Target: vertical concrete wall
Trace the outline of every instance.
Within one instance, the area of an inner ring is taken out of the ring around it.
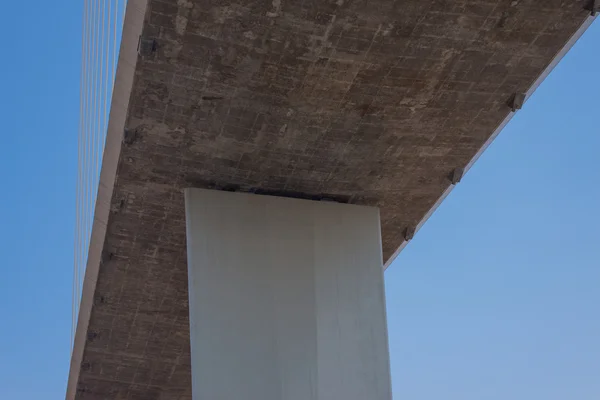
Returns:
[[[186,191],[187,244],[189,281],[193,399],[295,400],[390,400],[391,396],[379,216],[376,208],[238,193],[193,189]]]

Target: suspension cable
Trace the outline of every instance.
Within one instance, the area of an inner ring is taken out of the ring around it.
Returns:
[[[109,81],[109,75],[110,45],[110,25],[111,17],[110,6],[111,0],[108,0],[107,4],[108,8],[107,13],[107,21],[106,25],[107,29],[107,33],[105,47],[105,52],[104,56],[105,60],[105,68],[104,91],[104,102],[103,127],[102,134],[100,137],[100,142],[97,168],[96,175],[99,184],[100,169],[108,126],[107,116],[109,103],[108,95]],[[104,28],[104,9],[103,11],[103,30]],[[97,190],[95,195],[97,198]]]
[[[109,122],[112,97],[115,88],[120,39],[125,21],[127,0],[114,0],[83,0],[81,35],[81,57],[79,103],[79,119],[77,141],[77,169],[73,262],[72,302],[71,307],[71,350],[74,343],[90,244],[100,180],[100,175]]]
[[[76,296],[77,288],[79,284],[78,270],[78,266],[80,227],[80,201],[81,161],[81,143],[83,131],[83,126],[85,122],[83,110],[84,109],[85,75],[86,70],[85,55],[86,45],[85,40],[85,36],[87,21],[87,1],[84,1],[82,17],[81,54],[81,62],[79,103],[80,109],[78,135],[77,165],[76,208],[74,242],[73,268],[72,307],[71,335],[70,337],[71,347],[73,346],[76,321],[77,319],[76,311],[77,307],[76,303],[77,301]]]

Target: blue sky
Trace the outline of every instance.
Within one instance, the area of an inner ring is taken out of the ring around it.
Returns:
[[[427,400],[532,400],[600,399],[600,180],[600,128],[598,124],[600,97],[600,79],[594,79],[600,68],[600,23],[596,22],[517,114],[386,273],[389,328],[394,395],[396,399]]]
[[[597,71],[600,66],[600,25],[596,22],[528,102],[386,273],[394,398],[417,400],[525,400],[600,399],[600,252],[598,228],[600,224],[600,132],[598,125],[600,82]],[[68,371],[77,143],[81,13],[79,2],[27,2],[8,2],[2,9],[7,16],[0,27],[5,57],[0,65],[2,132],[0,136],[0,251],[2,255],[0,285],[0,399],[63,399]]]

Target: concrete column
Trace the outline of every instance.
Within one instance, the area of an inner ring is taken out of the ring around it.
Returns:
[[[377,208],[240,193],[194,189],[185,191],[187,230],[193,398],[197,400],[391,400],[391,395],[379,215]]]

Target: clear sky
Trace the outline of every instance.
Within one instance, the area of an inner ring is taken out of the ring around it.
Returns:
[[[596,400],[600,398],[600,239],[600,129],[598,125],[600,110],[600,25],[596,23],[537,91],[386,273],[389,328],[394,398],[414,400]],[[75,196],[80,56],[81,1],[10,1],[4,4],[0,36],[4,38],[0,71],[0,115],[3,121],[0,136],[0,273],[0,400],[64,399],[68,369]]]

